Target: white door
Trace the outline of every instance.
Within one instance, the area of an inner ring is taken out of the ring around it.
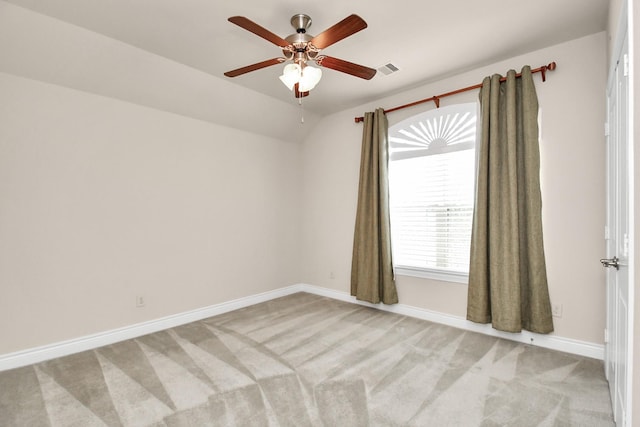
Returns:
[[[618,426],[628,426],[626,413],[629,407],[629,388],[628,369],[630,365],[629,308],[629,223],[630,213],[629,196],[630,168],[628,120],[628,46],[625,40],[618,60],[614,75],[611,76],[608,88],[607,189],[607,222],[606,243],[607,259],[600,260],[607,269],[606,279],[607,293],[607,327],[605,339],[605,361],[606,375],[609,382],[615,421]]]

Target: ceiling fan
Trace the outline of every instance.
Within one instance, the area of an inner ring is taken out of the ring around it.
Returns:
[[[366,22],[354,13],[316,36],[310,36],[307,31],[313,21],[307,14],[297,14],[292,17],[290,22],[297,33],[288,36],[284,39],[266,29],[245,17],[235,16],[227,19],[231,22],[280,47],[284,56],[270,59],[223,73],[228,77],[235,77],[253,71],[288,61],[293,62],[285,66],[283,74],[280,78],[295,94],[296,99],[307,96],[320,79],[322,70],[307,65],[308,61],[313,61],[320,67],[328,68],[368,80],[376,74],[376,70],[371,68],[319,53],[321,50],[367,27]]]

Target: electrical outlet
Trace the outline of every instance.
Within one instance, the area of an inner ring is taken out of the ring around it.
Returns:
[[[136,298],[136,307],[140,308],[145,306],[145,299],[143,295],[137,295]]]
[[[332,270],[329,275],[329,278],[333,280],[334,278],[335,280],[335,274]]]
[[[562,316],[563,308],[562,304],[555,303],[557,304],[552,304],[552,316],[554,317],[561,318]]]

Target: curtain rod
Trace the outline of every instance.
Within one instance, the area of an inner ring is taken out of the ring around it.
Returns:
[[[482,83],[478,84],[449,92],[403,105],[384,110],[385,113],[388,113],[406,108],[432,101],[433,101],[438,109],[440,105],[440,99],[445,97],[472,90],[482,88]],[[547,65],[542,66],[531,70],[532,73],[541,73],[542,81],[546,82],[546,71],[552,71],[556,69],[556,62],[552,62]],[[364,117],[355,117],[355,123],[364,122]],[[503,77],[499,80],[502,82],[506,81],[506,77]],[[517,73],[516,77],[521,77],[521,73]]]

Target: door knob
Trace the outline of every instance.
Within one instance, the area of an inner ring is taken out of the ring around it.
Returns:
[[[619,271],[619,260],[615,255],[613,258],[609,259],[601,259],[600,261],[604,267],[615,267],[617,271],[618,269]]]

